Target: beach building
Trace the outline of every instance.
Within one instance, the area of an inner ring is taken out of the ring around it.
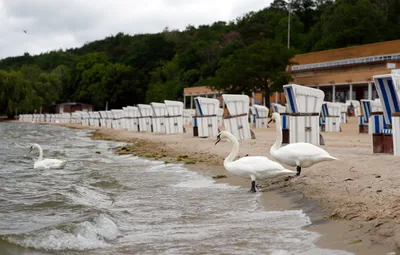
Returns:
[[[357,100],[366,99],[373,100],[379,97],[374,85],[373,75],[377,75],[390,73],[392,69],[400,68],[400,40],[389,41],[350,47],[300,54],[296,55],[292,60],[294,64],[287,67],[286,72],[290,74],[293,79],[292,83],[320,89],[324,91],[325,95],[324,101],[333,102],[340,102],[344,103],[348,100]],[[193,102],[193,98],[197,96],[212,97],[217,98],[221,100],[222,91],[214,91],[206,87],[190,87],[184,89],[184,105],[188,108],[194,108]],[[285,105],[285,97],[283,93],[275,93],[270,96],[270,102],[275,102]],[[254,93],[254,104],[259,104],[263,105],[264,100],[261,93]],[[253,101],[251,98],[250,102],[252,105]]]
[[[325,101],[334,102],[344,102],[347,100],[359,100],[363,99],[374,100],[378,95],[374,85],[373,76],[375,75],[391,73],[391,69],[399,68],[400,64],[400,40],[382,42],[323,51],[296,55],[293,60],[296,64],[288,67],[286,71],[292,75],[293,79],[293,83],[321,89],[325,92]]]
[[[92,105],[76,102],[71,102],[67,103],[63,103],[56,105],[55,112],[58,113],[62,113],[66,112],[71,113],[77,111],[85,111],[90,112],[88,111],[92,112],[94,107]]]

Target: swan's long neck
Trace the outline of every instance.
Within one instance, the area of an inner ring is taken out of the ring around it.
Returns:
[[[35,146],[39,151],[39,157],[37,161],[42,161],[43,159],[43,152],[42,148],[38,145],[35,145]]]
[[[227,137],[227,138],[232,144],[233,145],[231,153],[225,158],[224,163],[224,164],[228,163],[233,162],[235,158],[238,154],[239,150],[239,144],[238,140],[232,135],[230,133]]]
[[[271,146],[270,153],[276,152],[274,151],[278,150],[281,146],[282,142],[282,128],[281,119],[280,117],[276,119],[275,118],[276,130],[276,140],[272,147]]]

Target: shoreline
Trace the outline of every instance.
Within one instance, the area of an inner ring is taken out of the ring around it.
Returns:
[[[304,228],[320,233],[321,237],[316,243],[317,247],[344,250],[358,254],[386,254],[396,250],[400,242],[400,235],[396,233],[400,228],[396,215],[400,213],[394,210],[398,206],[392,201],[397,196],[393,194],[388,199],[375,201],[384,192],[395,192],[396,177],[391,180],[390,186],[383,185],[378,193],[377,185],[389,175],[395,171],[396,159],[393,155],[373,155],[369,134],[358,134],[358,125],[351,123],[342,125],[342,133],[322,133],[327,145],[322,147],[341,160],[336,164],[323,162],[312,167],[304,169],[301,176],[287,181],[280,180],[266,185],[262,190],[262,202],[266,210],[281,210],[300,209],[309,216],[313,223]],[[70,124],[44,123],[51,125],[57,125],[72,128],[93,130],[91,138],[98,140],[111,140],[136,144],[124,146],[114,151],[119,154],[134,154],[138,156],[167,161],[173,163],[184,163],[186,168],[211,176],[218,177],[226,176],[227,178],[217,179],[216,182],[225,182],[234,185],[249,187],[249,183],[237,177],[231,176],[222,166],[223,159],[230,151],[230,143],[221,141],[218,145],[214,146],[215,138],[202,138],[192,137],[191,127],[186,127],[187,133],[176,135],[168,135],[148,133],[141,133],[122,130],[88,127]],[[273,144],[275,137],[275,125],[267,129],[255,129],[256,140],[249,140],[241,142],[239,156],[254,155],[264,155],[269,157],[269,147]],[[374,162],[382,171],[374,171],[374,167],[369,162]],[[370,177],[367,182],[358,180],[365,176]],[[383,213],[385,207],[392,208],[390,212]],[[368,157],[367,163],[359,159]],[[365,172],[358,170],[364,166]],[[357,193],[357,189],[366,193]],[[384,159],[379,163],[376,159]]]

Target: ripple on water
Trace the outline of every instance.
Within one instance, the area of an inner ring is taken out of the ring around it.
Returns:
[[[2,236],[1,238],[10,242],[18,244],[24,247],[30,247],[38,249],[58,251],[67,250],[81,250],[104,248],[108,247],[111,245],[107,242],[113,240],[118,236],[119,232],[118,228],[114,221],[110,219],[107,215],[102,214],[90,220],[77,223],[71,223],[67,225],[34,231],[34,233],[18,235],[10,235]]]
[[[93,141],[88,136],[90,132],[59,127],[0,123],[0,129],[3,135],[0,139],[0,161],[5,163],[0,165],[0,241],[0,251],[10,243],[20,247],[30,247],[29,254],[44,251],[65,255],[90,254],[205,254],[317,254],[338,255],[349,254],[339,251],[318,249],[314,244],[319,235],[303,229],[311,220],[301,211],[265,211],[260,202],[260,195],[249,194],[246,189],[215,182],[212,178],[188,171],[183,164],[166,164],[129,155],[120,156],[114,155],[110,149],[125,144],[108,141]],[[40,143],[45,151],[45,157],[53,157],[68,161],[66,167],[60,170],[33,170],[33,161],[38,155],[27,155],[29,143]],[[11,254],[28,254],[25,249]]]

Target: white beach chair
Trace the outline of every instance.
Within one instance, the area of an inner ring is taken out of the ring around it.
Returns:
[[[138,104],[138,108],[140,113],[140,117],[138,117],[139,125],[139,131],[142,132],[151,132],[151,118],[153,115],[153,111],[151,105],[147,104]]]
[[[150,103],[150,104],[153,110],[153,116],[151,117],[152,127],[152,132],[157,133],[166,133],[166,121],[165,119],[168,114],[167,109],[165,103],[161,103],[154,102]]]
[[[183,113],[183,102],[178,101],[174,101],[166,100],[164,102],[166,106],[168,114],[169,115],[165,117],[166,123],[166,134],[173,134],[182,133],[184,132],[183,119],[182,115]]]
[[[218,125],[217,121],[219,108],[220,103],[218,99],[199,97],[195,97],[194,100],[196,108],[196,115],[194,116],[193,135],[200,137],[216,137],[218,133]]]
[[[268,121],[267,119],[269,114],[269,110],[266,106],[254,104],[253,107],[254,107],[255,115],[255,127],[258,128],[267,128],[268,126]]]
[[[134,131],[135,132],[139,131],[139,124],[138,117],[140,117],[140,115],[138,107],[131,106],[127,106],[128,110],[128,122],[129,122],[128,126],[130,131]]]
[[[192,125],[193,123],[193,116],[195,116],[196,110],[194,109],[184,109],[183,112],[183,124],[186,125]]]
[[[246,95],[241,95],[223,94],[222,96],[225,104],[226,104],[229,114],[229,116],[224,117],[224,125],[225,129],[231,133],[239,140],[245,140],[251,137],[251,133],[249,124],[248,120],[249,108],[249,97]]]
[[[330,132],[340,132],[341,130],[340,124],[341,122],[341,111],[342,107],[341,104],[337,103],[327,102],[323,102],[321,110],[322,114],[321,123],[321,131]]]

